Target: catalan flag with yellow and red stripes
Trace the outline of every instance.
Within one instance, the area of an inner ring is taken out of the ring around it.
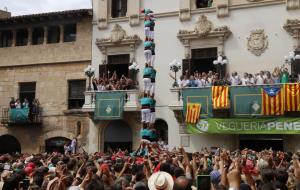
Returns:
[[[300,84],[298,83],[294,83],[296,84],[286,84],[284,85],[285,95],[285,111],[300,111]]]
[[[186,123],[190,123],[194,124],[197,123],[200,117],[201,105],[202,104],[196,103],[187,103],[186,119]]]
[[[229,94],[229,87],[227,86],[212,86],[212,99],[213,109],[223,109],[228,108],[230,107]]]
[[[263,87],[262,90],[262,115],[283,115],[284,113],[284,90],[279,87]]]

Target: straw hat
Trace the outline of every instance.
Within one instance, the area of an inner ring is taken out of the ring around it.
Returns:
[[[157,172],[151,175],[148,181],[148,186],[150,190],[172,190],[174,183],[173,179],[171,175],[165,172],[159,171],[161,172]]]

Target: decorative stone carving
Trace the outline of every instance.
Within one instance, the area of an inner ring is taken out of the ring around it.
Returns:
[[[295,37],[299,37],[300,33],[299,35],[300,27],[300,20],[296,19],[288,19],[284,25],[283,27],[291,36]]]
[[[201,15],[195,25],[194,29],[192,30],[179,30],[177,36],[179,39],[183,44],[185,48],[185,58],[189,58],[190,56],[190,49],[191,49],[190,45],[190,41],[194,40],[198,40],[200,39],[204,41],[211,41],[210,44],[212,44],[212,47],[218,47],[218,52],[219,54],[223,54],[224,44],[225,40],[230,36],[231,32],[228,26],[221,26],[214,29],[213,23],[207,19],[206,15]]]
[[[211,21],[209,21],[205,15],[201,15],[198,20],[196,24],[194,29],[196,33],[200,36],[205,36],[213,29],[213,25]]]
[[[107,38],[96,39],[96,44],[103,55],[107,55],[108,48],[120,47],[124,46],[128,46],[127,50],[128,49],[130,53],[130,58],[133,59],[135,55],[134,51],[135,53],[136,48],[141,42],[142,41],[138,35],[127,35],[125,30],[118,24],[115,24],[115,25],[112,30],[110,36]],[[103,60],[101,61],[105,61],[107,60]]]
[[[126,33],[126,32],[119,24],[115,24],[112,31],[111,30],[111,34],[109,38],[104,38],[98,39],[96,40],[96,44],[101,46],[102,48],[101,44],[104,45],[102,44],[106,43],[110,45],[117,43],[122,43],[120,42],[126,43],[130,45],[131,44],[140,43],[141,41],[140,37],[137,35],[128,36]]]
[[[255,30],[251,31],[251,33],[249,38],[247,38],[248,41],[247,46],[248,50],[252,52],[254,55],[259,56],[268,48],[268,38],[265,34],[263,29],[258,29],[260,30]]]
[[[299,51],[300,49],[300,20],[296,19],[288,19],[284,25],[283,27],[294,39],[294,49]]]
[[[188,8],[183,8],[185,9],[180,9],[179,14],[180,21],[187,21],[191,19],[191,10]]]
[[[129,20],[130,26],[138,26],[139,24],[139,15],[138,14],[134,14],[129,16]]]
[[[98,27],[101,31],[101,29],[106,29],[108,25],[107,20],[106,18],[100,18],[98,21]]]
[[[300,8],[300,0],[286,0],[286,4],[287,10],[291,10],[298,9]]]
[[[225,17],[229,15],[229,9],[228,4],[219,4],[217,7],[217,16],[220,18]]]

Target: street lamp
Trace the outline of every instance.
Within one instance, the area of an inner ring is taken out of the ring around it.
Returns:
[[[95,74],[95,68],[94,68],[90,65],[88,65],[87,68],[84,69],[85,76],[86,75],[89,79],[88,86],[87,90],[89,91],[93,90],[91,88],[91,79]]]
[[[176,73],[180,70],[181,70],[182,63],[178,61],[175,59],[168,65],[170,66],[170,70],[174,72],[175,73],[175,77],[174,80],[175,80],[172,86],[174,87],[172,88],[176,87],[180,87],[179,86],[177,82],[177,77]]]
[[[297,54],[293,51],[290,51],[288,56],[284,56],[285,61],[287,64],[291,64],[293,61],[298,60],[300,59],[300,55],[299,54],[295,55]]]
[[[219,74],[220,80],[222,77],[222,67],[226,65],[227,63],[228,65],[228,61],[226,57],[226,56],[219,55],[217,59],[218,60],[214,60],[213,63],[217,68],[218,71],[217,71]]]
[[[138,72],[139,72],[139,70],[140,66],[134,61],[128,68],[131,74],[132,80],[136,82],[137,83],[136,77]]]

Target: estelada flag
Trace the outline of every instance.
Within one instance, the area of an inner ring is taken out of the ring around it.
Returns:
[[[284,96],[284,90],[283,90],[279,87],[263,87],[262,90],[262,115],[283,115],[284,113],[284,106],[283,102]]]
[[[229,87],[227,86],[212,86],[212,99],[213,109],[221,109],[228,108],[230,107],[229,96]]]
[[[294,83],[296,84],[286,84],[284,85],[285,93],[285,111],[300,111],[300,84],[298,83]]]
[[[196,103],[187,103],[186,118],[186,123],[190,123],[194,124],[197,123],[200,117],[201,105],[202,104]]]

